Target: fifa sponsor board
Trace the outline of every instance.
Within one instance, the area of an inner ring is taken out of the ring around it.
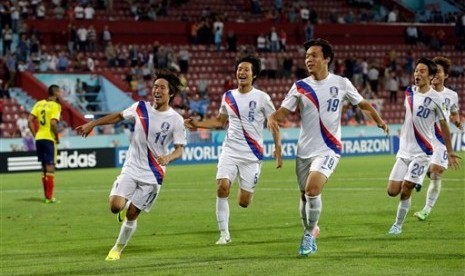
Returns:
[[[97,168],[105,168],[114,167],[114,156],[115,152],[113,148],[99,148],[95,149],[86,149],[64,150],[59,150],[57,156],[56,169],[74,169]],[[0,159],[0,173],[9,172],[17,172],[41,170],[41,164],[39,163],[35,152],[13,152],[9,153],[2,153]]]
[[[359,155],[389,154],[393,152],[391,139],[388,137],[372,137],[368,138],[348,138],[342,140],[343,148],[342,156]],[[193,143],[185,146],[184,153],[182,159],[176,161],[172,164],[185,164],[204,163],[217,162],[220,155],[221,154],[222,144],[216,143]],[[290,159],[295,158],[297,149],[297,140],[282,140],[282,155],[284,159]],[[122,167],[123,164],[126,157],[127,148],[117,148],[115,156],[116,167]],[[267,140],[264,144],[263,152],[265,160],[273,159],[274,143]]]

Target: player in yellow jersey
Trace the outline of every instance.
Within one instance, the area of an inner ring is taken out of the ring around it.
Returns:
[[[57,203],[58,201],[53,197],[54,179],[55,165],[57,153],[56,145],[59,144],[58,131],[58,123],[60,120],[61,109],[60,98],[61,89],[56,85],[51,85],[48,89],[48,98],[37,102],[34,106],[28,118],[28,125],[36,141],[36,146],[38,159],[41,163],[43,172],[42,181],[44,189],[45,199],[45,203]],[[38,123],[38,128],[35,127],[35,119]]]

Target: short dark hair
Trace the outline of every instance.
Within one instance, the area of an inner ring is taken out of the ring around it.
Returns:
[[[444,73],[448,75],[450,70],[451,64],[451,60],[447,58],[440,56],[433,58],[433,62],[438,65],[441,65],[443,67],[444,71]]]
[[[261,60],[257,57],[249,55],[238,58],[236,61],[235,70],[236,72],[240,63],[245,62],[251,63],[252,67],[252,72],[255,77],[257,77],[260,75],[261,69]]]
[[[48,90],[48,94],[49,96],[53,96],[55,95],[55,91],[58,89],[59,91],[60,87],[58,85],[54,84],[53,84],[49,86]]]
[[[165,69],[160,69],[162,70],[157,71],[154,76],[153,83],[157,80],[160,79],[165,79],[168,83],[169,90],[169,94],[173,96],[179,93],[180,91],[181,82],[177,75],[173,72],[169,70]]]
[[[324,58],[330,58],[330,60],[328,64],[329,65],[331,64],[334,58],[334,54],[332,45],[326,40],[319,38],[315,39],[313,39],[306,42],[304,44],[305,51],[307,51],[310,47],[315,46],[321,46]]]
[[[429,59],[423,57],[423,58],[418,59],[415,65],[422,64],[426,65],[428,68],[428,72],[429,76],[435,76],[437,72],[437,68],[436,63]]]

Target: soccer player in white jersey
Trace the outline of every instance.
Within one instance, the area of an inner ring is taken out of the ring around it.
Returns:
[[[294,83],[282,103],[280,108],[268,118],[268,126],[274,135],[279,135],[279,125],[289,113],[295,111],[299,106],[301,121],[301,128],[297,146],[296,171],[299,187],[301,192],[299,208],[304,231],[299,250],[299,254],[304,256],[315,253],[317,249],[316,236],[313,232],[318,222],[321,213],[322,203],[321,195],[324,185],[335,170],[340,158],[342,149],[341,136],[341,112],[344,100],[347,99],[352,105],[356,105],[370,114],[377,124],[387,135],[390,131],[387,125],[368,101],[364,100],[353,85],[348,79],[329,72],[329,66],[334,58],[334,54],[330,43],[322,38],[308,41],[304,44],[306,55],[305,62],[310,76]]]
[[[186,134],[182,116],[169,106],[169,102],[179,90],[180,81],[177,76],[168,71],[162,71],[154,78],[152,93],[154,99],[153,103],[142,101],[137,102],[121,112],[113,113],[96,120],[77,127],[77,132],[85,138],[97,125],[113,124],[126,119],[134,121],[134,134],[131,140],[126,159],[121,172],[114,182],[109,198],[110,208],[113,213],[117,214],[120,222],[124,220],[115,244],[109,252],[105,260],[110,261],[120,260],[121,253],[136,230],[138,217],[141,211],[149,212],[153,205],[160,191],[167,165],[171,162],[182,157],[183,149],[186,142]],[[174,144],[174,151],[170,153],[169,146]]]
[[[441,94],[435,91],[430,85],[437,72],[437,66],[433,61],[425,58],[420,58],[416,63],[414,74],[415,85],[406,89],[405,94],[405,100],[404,104],[406,109],[404,123],[401,130],[400,137],[400,144],[395,163],[390,174],[387,190],[388,195],[394,197],[400,194],[400,201],[398,205],[396,217],[395,221],[388,233],[392,235],[397,235],[402,233],[402,227],[406,216],[411,206],[411,194],[414,188],[419,191],[429,167],[433,153],[433,145],[434,133],[432,127],[436,121],[439,121],[447,151],[449,164],[453,168],[458,167],[457,156],[452,149],[450,138],[450,134],[444,108],[444,99]]]
[[[447,151],[440,127],[435,123],[434,130],[433,153],[429,170],[430,183],[427,190],[425,207],[422,210],[414,213],[414,216],[423,221],[428,217],[439,196],[442,184],[442,174],[447,169],[448,165]],[[442,95],[445,101],[445,109],[446,121],[453,123],[458,129],[463,130],[460,120],[459,109],[458,96],[456,92],[444,86],[445,81],[448,77],[449,72],[451,65],[451,60],[444,57],[436,57],[432,59],[436,64],[437,68],[437,72],[432,82],[433,88]]]
[[[229,218],[230,214],[228,198],[230,193],[230,188],[237,178],[239,183],[238,204],[245,209],[251,202],[260,175],[263,157],[263,130],[266,119],[275,109],[269,95],[264,92],[253,87],[253,83],[260,74],[261,64],[257,57],[247,56],[236,60],[236,76],[238,88],[225,92],[222,98],[219,114],[216,118],[200,121],[190,118],[185,120],[185,126],[191,128],[221,128],[229,121],[226,138],[223,143],[222,149],[217,168],[217,189],[216,212],[220,236],[215,244],[222,245],[232,242],[229,230]],[[282,166],[281,154],[281,143],[279,135],[274,135],[276,165],[278,169]]]

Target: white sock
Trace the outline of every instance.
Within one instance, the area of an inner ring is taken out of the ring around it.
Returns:
[[[136,230],[137,226],[137,220],[131,221],[125,220],[122,225],[120,231],[120,232],[115,245],[114,248],[120,251],[122,251]]]
[[[439,180],[431,180],[430,184],[427,191],[426,200],[426,204],[424,208],[427,212],[430,212],[432,208],[433,208],[439,196],[442,184],[442,179],[437,179]]]
[[[217,197],[216,204],[216,211],[218,226],[222,236],[229,236],[229,217],[230,213],[229,206],[228,198],[223,198]]]
[[[397,212],[395,224],[396,225],[401,228],[403,224],[407,214],[411,206],[411,198],[410,198],[406,200],[400,200],[400,203],[399,201]]]
[[[305,195],[305,196],[307,203],[306,202],[305,208],[307,219],[308,229],[307,227],[306,231],[307,233],[308,230],[310,235],[312,233],[314,228],[317,224],[321,213],[322,205],[321,195],[320,195],[313,197]]]
[[[307,216],[305,207],[306,205],[306,201],[305,201],[301,198],[300,197],[299,204],[299,208],[301,220],[304,230],[307,231],[308,227]]]

